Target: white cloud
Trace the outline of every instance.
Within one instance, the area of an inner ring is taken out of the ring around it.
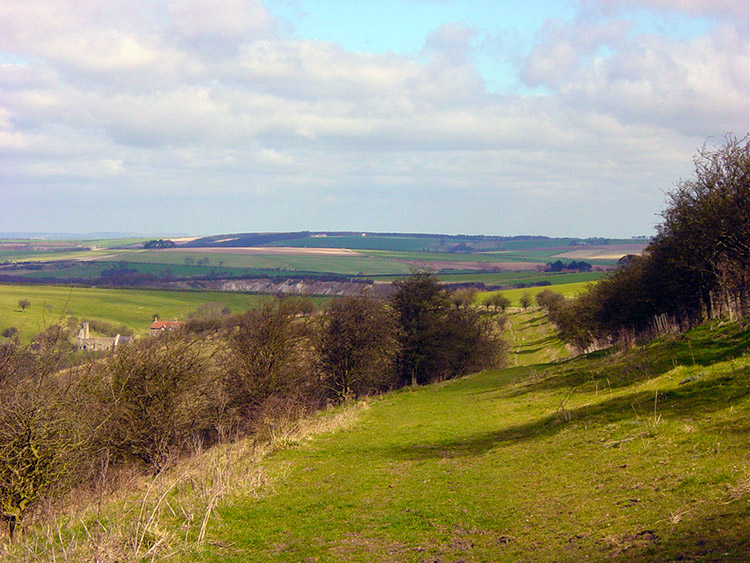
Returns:
[[[721,25],[708,35],[689,40],[680,40],[649,34],[628,34],[628,26],[609,23],[609,33],[584,19],[575,22],[548,24],[549,32],[527,58],[522,75],[529,86],[549,88],[570,106],[583,108],[613,116],[622,123],[647,124],[693,136],[704,137],[728,131],[742,133],[747,124],[748,108],[748,39],[735,25],[727,24]],[[597,53],[598,47],[606,47],[603,52]]]
[[[645,9],[693,15],[708,16],[722,18],[735,18],[747,20],[748,10],[748,4],[740,0],[607,0],[585,0],[585,4],[591,7],[596,7],[609,11],[631,10],[635,7],[640,7]]]
[[[747,119],[747,35],[730,22],[690,41],[635,33],[626,16],[547,22],[522,67],[523,80],[542,94],[492,95],[471,60],[478,31],[452,22],[430,33],[419,56],[351,52],[329,42],[279,38],[274,19],[259,0],[226,0],[208,9],[197,1],[171,3],[74,1],[0,2],[0,53],[13,63],[0,65],[0,173],[4,190],[36,189],[54,199],[56,192],[108,192],[118,187],[135,197],[201,198],[208,193],[236,199],[252,194],[314,205],[305,199],[310,193],[352,206],[354,197],[415,206],[412,211],[437,217],[448,201],[463,195],[492,209],[505,200],[521,207],[533,201],[541,215],[576,211],[583,199],[597,202],[600,216],[635,194],[651,209],[661,201],[661,191],[690,169],[690,155],[707,136],[743,128]],[[378,218],[364,207],[361,228],[376,228]],[[472,232],[509,232],[502,226],[483,223]],[[289,224],[257,227],[285,229]],[[430,199],[431,190],[446,200]],[[515,232],[525,232],[520,219]]]

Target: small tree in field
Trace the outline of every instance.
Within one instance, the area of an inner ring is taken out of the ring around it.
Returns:
[[[550,289],[545,289],[538,293],[535,298],[537,305],[549,311],[561,305],[565,300],[563,295]]]
[[[504,296],[500,293],[495,293],[488,297],[484,302],[485,306],[493,308],[496,313],[499,310],[503,312],[510,306],[511,302],[508,298]]]
[[[531,306],[532,300],[530,292],[526,292],[521,295],[520,299],[520,303],[523,309],[525,310],[529,308]]]
[[[30,308],[31,304],[31,302],[27,299],[22,299],[18,301],[18,306],[24,313],[27,308]]]

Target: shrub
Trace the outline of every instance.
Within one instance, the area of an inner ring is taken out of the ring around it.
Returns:
[[[388,388],[393,382],[395,358],[397,347],[395,319],[393,313],[384,303],[365,295],[339,298],[333,301],[322,315],[322,325],[317,344],[317,363],[323,386],[333,397],[340,401],[351,395],[355,397]]]
[[[94,457],[91,451],[91,426],[85,422],[86,398],[82,391],[84,378],[76,370],[58,371],[59,356],[49,349],[33,352],[15,345],[3,345],[0,349],[0,519],[7,522],[11,540],[16,525],[43,500],[58,492],[62,492],[85,480]]]
[[[499,293],[494,293],[485,299],[484,304],[487,307],[491,307],[497,312],[498,309],[503,312],[511,305],[511,300]]]
[[[5,338],[12,338],[16,337],[18,333],[18,329],[15,327],[8,327],[2,331],[2,336]]]
[[[394,282],[395,291],[391,298],[391,305],[396,313],[399,326],[399,352],[397,356],[397,371],[400,385],[421,384],[465,374],[497,364],[503,360],[505,346],[491,321],[482,317],[474,308],[455,308],[433,274],[417,271],[410,276]]]
[[[557,307],[561,306],[565,299],[563,295],[548,289],[546,289],[536,294],[535,299],[538,305],[548,311]]]
[[[214,302],[208,302],[200,305],[192,312],[188,316],[186,322],[186,327],[188,331],[195,332],[201,332],[214,331],[231,328],[239,322],[238,318],[231,315],[231,310],[222,303]]]
[[[214,439],[220,402],[215,377],[208,368],[210,355],[200,341],[188,339],[182,332],[174,331],[153,339],[142,339],[118,351],[103,367],[106,395],[102,396],[100,404],[104,415],[100,437],[103,446],[115,460],[137,460],[156,470],[166,467],[196,439]]]
[[[273,397],[288,397],[288,401],[315,402],[319,388],[313,372],[312,340],[314,328],[308,299],[281,298],[249,311],[241,317],[237,331],[229,338],[229,353],[225,360],[225,373],[224,386],[227,403],[239,423],[257,421],[257,416],[266,402]]]

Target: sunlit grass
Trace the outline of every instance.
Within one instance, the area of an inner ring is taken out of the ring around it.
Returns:
[[[163,319],[183,319],[203,302],[220,302],[235,312],[242,312],[271,297],[236,293],[113,289],[80,287],[13,285],[0,285],[0,329],[16,327],[22,341],[27,342],[35,334],[41,332],[48,326],[70,317],[96,319],[126,325],[137,334],[146,333],[155,315]],[[30,300],[31,306],[24,311],[17,305],[20,299]]]

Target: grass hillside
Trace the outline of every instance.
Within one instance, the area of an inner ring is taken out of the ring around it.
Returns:
[[[667,336],[648,344],[549,363],[563,353],[538,312],[512,314],[518,365],[427,387],[403,390],[315,417],[315,433],[300,427],[286,434],[272,428],[270,447],[246,442],[212,450],[135,491],[128,500],[102,506],[92,499],[87,515],[72,515],[45,529],[31,529],[13,554],[18,559],[63,561],[90,560],[117,547],[131,559],[178,561],[393,562],[614,561],[750,561],[750,355],[750,330],[732,324],[704,326],[680,336]]]
[[[747,438],[750,427],[750,360],[744,353],[750,344],[750,331],[738,334],[731,327],[703,328],[680,338],[666,339],[628,351],[612,351],[557,364],[530,366],[487,372],[433,387],[396,393],[375,401],[350,428],[286,450],[268,458],[266,469],[279,477],[260,499],[237,496],[223,506],[209,534],[227,547],[212,560],[305,561],[575,561],[583,559],[625,561],[747,561],[750,557],[750,462]]]

